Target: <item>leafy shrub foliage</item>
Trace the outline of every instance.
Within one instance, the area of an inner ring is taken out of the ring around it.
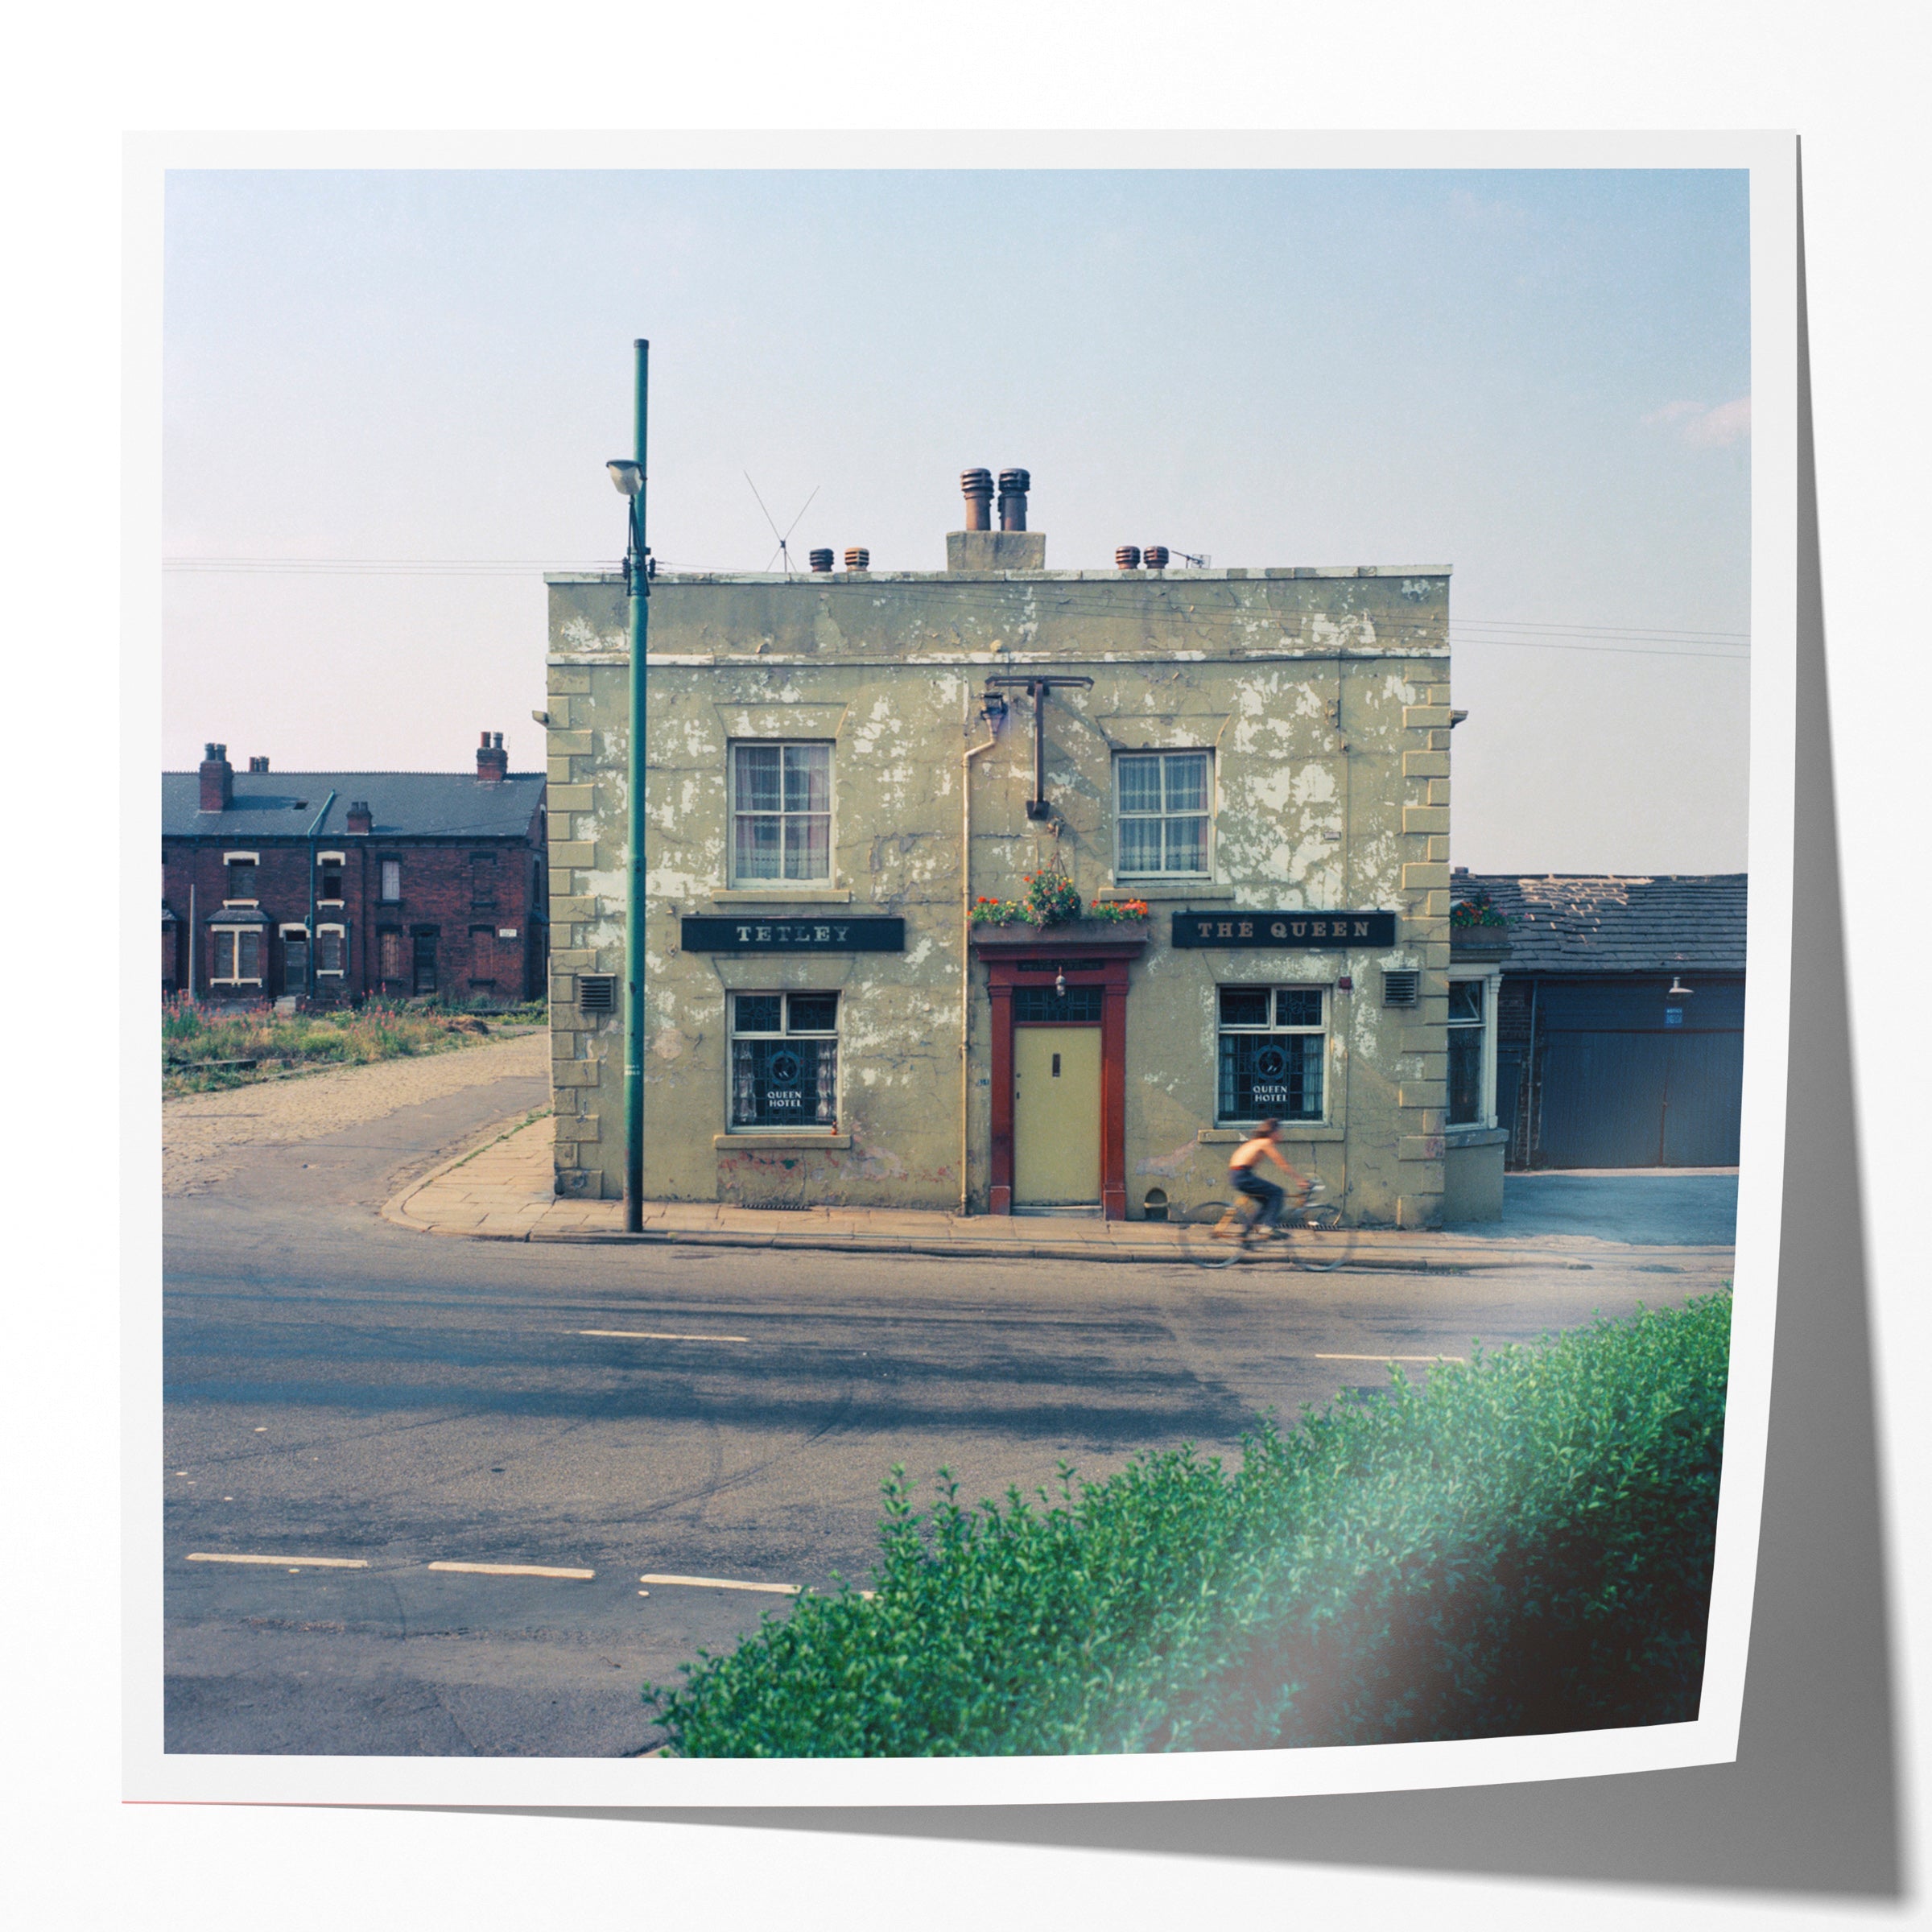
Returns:
[[[963,1507],[943,1472],[933,1507],[920,1514],[900,1470],[890,1482],[873,1600],[851,1588],[802,1598],[726,1656],[701,1655],[680,1688],[646,1690],[681,1756],[977,1755],[1191,1750],[1454,1739],[1689,1721],[1699,1707],[1723,1435],[1730,1311],[1729,1293],[1434,1369],[1425,1390],[1397,1376],[1386,1398],[1344,1403],[1285,1432],[1265,1423],[1246,1439],[1238,1472],[1188,1449],[1145,1455],[1108,1480],[1080,1484],[1063,1466],[1060,1493]]]

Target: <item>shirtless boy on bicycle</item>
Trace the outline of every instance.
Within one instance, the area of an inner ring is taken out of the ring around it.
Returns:
[[[1235,1189],[1260,1203],[1251,1227],[1278,1232],[1287,1199],[1283,1187],[1256,1171],[1263,1158],[1271,1160],[1289,1175],[1305,1196],[1310,1187],[1309,1180],[1283,1158],[1278,1146],[1281,1124],[1273,1118],[1263,1121],[1253,1135],[1238,1147],[1230,1159],[1230,1177]]]

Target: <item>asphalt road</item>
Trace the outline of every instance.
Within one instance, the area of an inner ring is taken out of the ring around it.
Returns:
[[[1099,1476],[1142,1450],[1188,1443],[1227,1453],[1255,1415],[1385,1386],[1388,1356],[1454,1355],[1707,1289],[1712,1278],[1662,1273],[1634,1247],[1623,1261],[1443,1276],[1235,1271],[703,1249],[473,1242],[407,1233],[376,1213],[402,1179],[499,1117],[518,1117],[547,1098],[540,1077],[481,1084],[304,1144],[249,1149],[217,1187],[167,1202],[164,1516],[167,1749],[179,1752],[604,1756],[640,1752],[659,1741],[639,1695],[705,1646],[718,1649],[790,1600],[764,1591],[642,1580],[663,1575],[824,1587],[837,1572],[862,1583],[873,1558],[881,1481],[896,1463],[923,1484],[947,1468],[970,1498],[1054,1484],[1063,1460]],[[433,1569],[438,1563],[592,1571],[588,1578]],[[239,1555],[287,1559],[246,1564],[189,1559]]]

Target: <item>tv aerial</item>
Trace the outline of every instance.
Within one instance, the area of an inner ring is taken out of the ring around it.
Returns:
[[[786,530],[781,533],[748,473],[743,472],[749,486],[777,541],[778,547],[766,568],[769,572],[773,563],[782,562],[785,574],[789,576],[792,572],[788,547],[789,537],[823,486],[815,486]]]

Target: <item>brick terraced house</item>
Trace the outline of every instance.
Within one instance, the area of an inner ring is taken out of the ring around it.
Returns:
[[[327,1005],[376,995],[509,1004],[541,995],[547,975],[544,775],[510,773],[502,733],[484,732],[473,772],[271,772],[267,758],[252,758],[246,772],[230,766],[224,745],[210,743],[198,770],[163,774],[162,991],[221,1002],[286,999]]]

